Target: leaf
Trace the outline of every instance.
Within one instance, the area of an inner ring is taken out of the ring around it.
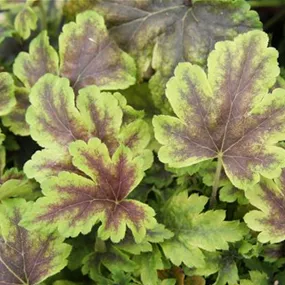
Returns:
[[[283,123],[285,116],[285,90],[277,89],[271,94],[267,94],[268,90],[274,83],[279,71],[277,60],[277,52],[272,48],[267,48],[268,38],[266,34],[260,31],[254,31],[238,36],[235,40],[217,43],[208,60],[208,77],[200,67],[186,63],[179,64],[175,71],[175,76],[168,82],[166,94],[174,111],[178,117],[164,116],[156,116],[153,121],[156,139],[163,145],[159,151],[159,157],[161,161],[177,168],[186,167],[204,161],[216,158],[220,159],[226,174],[234,186],[238,188],[246,188],[257,183],[262,175],[269,178],[277,177],[280,173],[280,169],[284,164],[284,150],[274,145],[285,138],[285,127]]]
[[[255,231],[261,232],[258,236],[258,240],[263,243],[269,242],[273,243],[277,243],[285,240],[285,229],[283,223],[285,217],[285,213],[284,209],[285,203],[284,193],[285,189],[285,172],[283,169],[279,182],[279,188],[273,181],[264,179],[258,184],[253,187],[246,190],[246,196],[251,204],[257,208],[258,210],[251,211],[245,215],[244,219],[248,226],[250,228]]]
[[[249,272],[251,280],[241,280],[240,285],[253,285],[257,284],[262,285],[268,285],[269,283],[268,276],[264,273],[257,271],[251,271]]]
[[[26,40],[27,39],[30,37],[31,31],[36,29],[37,27],[37,22],[38,18],[36,14],[33,10],[33,9],[27,6],[25,6],[17,15],[14,23],[15,29],[22,38]]]
[[[43,281],[48,277],[62,270],[67,263],[66,259],[69,254],[71,249],[69,245],[63,243],[63,238],[59,238],[52,234],[50,235],[44,235],[38,232],[29,232],[20,226],[19,223],[23,214],[31,208],[31,204],[22,199],[4,200],[0,206],[1,225],[0,246],[0,284],[32,284],[30,285],[38,284]]]
[[[57,53],[54,49],[49,43],[49,38],[46,31],[42,31],[36,38],[32,40],[29,46],[29,53],[25,52],[20,52],[15,61],[13,67],[13,73],[22,81],[26,88],[30,89],[38,80],[41,77],[47,73],[58,74],[58,67],[59,61]]]
[[[10,131],[17,135],[26,136],[28,136],[30,132],[29,127],[25,119],[26,111],[30,104],[29,99],[29,91],[25,88],[16,88],[15,90],[15,94],[16,104],[12,110],[8,115],[2,117],[2,121],[4,126],[8,127]]]
[[[30,95],[30,101],[32,105],[29,108],[26,115],[26,119],[30,127],[31,136],[40,146],[52,149],[56,149],[67,150],[69,143],[78,139],[88,138],[87,127],[75,106],[75,102],[73,90],[69,85],[69,81],[64,78],[60,78],[51,74],[46,74],[38,80],[32,89]]]
[[[9,73],[3,72],[1,73],[0,74],[0,116],[6,115],[11,112],[11,111],[16,103],[16,101],[14,95],[14,82],[12,77]]]
[[[50,176],[55,175],[60,171],[68,171],[79,173],[71,163],[71,157],[68,151],[68,147],[71,142],[78,140],[88,141],[89,138],[96,137],[107,145],[110,155],[112,155],[120,144],[122,144],[130,148],[135,156],[139,156],[143,157],[143,168],[144,170],[150,167],[153,161],[152,152],[146,148],[150,142],[149,127],[141,118],[134,121],[123,122],[124,111],[121,106],[121,103],[128,112],[130,106],[118,101],[121,95],[117,92],[115,96],[106,92],[100,92],[98,87],[94,86],[89,86],[80,90],[75,102],[75,96],[66,79],[49,74],[47,74],[40,79],[33,87],[30,96],[30,100],[32,104],[27,113],[27,121],[30,126],[32,138],[37,141],[40,146],[47,148],[33,155],[32,159],[25,164],[24,168],[25,172],[29,178],[34,178],[40,182]]]
[[[250,7],[249,4],[242,0],[234,1],[197,1],[191,5],[191,1],[178,0],[172,1],[164,1],[163,4],[159,1],[146,1],[142,2],[134,0],[127,1],[115,0],[98,0],[94,5],[97,10],[105,16],[107,22],[110,26],[110,34],[122,48],[135,57],[138,67],[139,78],[147,77],[148,78],[152,75],[150,70],[154,69],[155,73],[150,82],[150,88],[152,92],[156,107],[165,110],[169,109],[168,105],[165,107],[165,99],[164,92],[167,81],[173,74],[175,68],[179,62],[189,62],[205,66],[209,54],[214,47],[215,43],[222,40],[231,39],[237,35],[261,27],[257,13],[253,11],[249,11]]]
[[[154,211],[147,205],[137,201],[126,199],[127,195],[138,185],[144,174],[140,166],[142,160],[139,158],[133,158],[130,150],[123,146],[119,147],[111,158],[106,147],[99,139],[95,138],[88,141],[88,145],[82,141],[73,142],[70,147],[70,151],[73,157],[73,164],[81,171],[85,174],[85,177],[75,174],[66,172],[60,172],[58,176],[45,180],[41,186],[46,197],[38,199],[30,213],[26,215],[26,220],[24,224],[30,228],[45,228],[45,230],[50,232],[57,228],[63,236],[76,236],[80,233],[85,234],[89,232],[95,223],[101,221],[102,223],[98,231],[99,237],[105,240],[109,238],[114,242],[118,242],[125,237],[126,226],[132,231],[136,242],[140,242],[144,237],[147,229],[155,226]]]
[[[228,242],[235,242],[241,240],[247,231],[238,221],[224,221],[225,217],[225,211],[221,210],[202,212],[204,207],[208,200],[208,198],[204,196],[199,196],[196,194],[192,194],[189,198],[186,191],[174,196],[167,204],[167,206],[163,211],[163,216],[166,217],[164,221],[165,225],[169,229],[175,234],[173,238],[161,244],[162,247],[165,254],[171,261],[175,265],[179,266],[182,262],[189,267],[203,267],[205,262],[203,253],[201,249],[212,252],[219,250],[228,250]]]
[[[164,265],[163,265],[161,253],[157,247],[155,247],[153,251],[150,253],[144,253],[140,255],[135,257],[134,260],[137,264],[137,268],[136,272],[137,272],[141,275],[142,284],[147,285],[153,285],[158,283],[158,279],[157,270],[161,270],[164,269]]]
[[[222,261],[220,265],[220,271],[219,271],[217,279],[214,285],[236,285],[239,279],[238,273],[238,269],[236,264],[232,258],[230,257],[225,257]]]
[[[72,22],[63,26],[63,32],[59,38],[59,51],[61,60],[60,67],[60,72],[63,77],[67,77],[71,82],[73,88],[77,91],[87,85],[96,85],[101,89],[109,90],[114,89],[124,89],[135,83],[135,64],[131,57],[119,49],[117,45],[109,36],[104,23],[104,19],[94,11],[87,11],[76,16],[76,23]]]

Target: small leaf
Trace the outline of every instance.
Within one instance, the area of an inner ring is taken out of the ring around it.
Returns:
[[[2,121],[4,126],[8,127],[10,131],[17,135],[26,136],[28,136],[30,132],[29,127],[25,119],[26,111],[30,104],[29,99],[29,91],[25,88],[16,88],[15,90],[15,94],[16,104],[12,110],[8,115],[2,117]]]
[[[257,271],[250,271],[249,273],[250,275],[250,279],[252,280],[242,280],[240,281],[240,285],[257,285],[255,284],[262,285],[268,285],[269,283],[268,277],[265,273]]]
[[[14,95],[14,91],[15,87],[14,86],[14,82],[12,77],[9,73],[3,72],[1,73],[0,74],[0,116],[6,115],[10,113],[14,106],[15,106],[16,102]]]
[[[15,29],[23,39],[27,39],[30,37],[31,31],[36,29],[37,27],[37,21],[38,19],[36,14],[33,9],[28,6],[25,6],[17,15],[14,23]]]
[[[251,211],[245,215],[244,219],[247,224],[252,230],[256,231],[261,232],[258,236],[258,240],[263,243],[269,242],[273,243],[277,243],[285,240],[285,227],[283,226],[283,222],[285,217],[285,213],[284,209],[285,205],[285,199],[284,195],[285,191],[285,172],[283,169],[280,179],[279,184],[279,188],[273,181],[264,179],[258,184],[246,190],[246,196],[249,200],[250,203],[258,209]]]
[[[36,38],[31,41],[29,48],[29,53],[23,52],[19,53],[19,54],[15,60],[13,67],[13,71],[16,76],[22,81],[26,88],[31,88],[38,80],[41,77],[47,73],[58,74],[58,57],[57,53],[54,49],[49,43],[49,39],[47,35],[47,31],[42,31]]]
[[[220,265],[220,268],[216,282],[215,281],[214,285],[236,285],[239,280],[238,269],[236,264],[232,258],[230,257],[225,257],[222,261]]]
[[[38,284],[43,281],[48,277],[62,270],[67,265],[67,258],[71,249],[69,245],[63,243],[63,238],[59,238],[52,234],[50,235],[44,235],[38,232],[29,232],[20,226],[19,223],[24,213],[30,209],[32,203],[28,203],[21,199],[5,200],[0,205],[1,226],[0,245],[0,285],[11,284],[29,284],[31,285]]]
[[[182,262],[186,265],[192,267],[203,267],[205,262],[203,253],[201,249],[212,252],[219,249],[228,250],[228,242],[235,242],[241,240],[248,231],[237,221],[224,221],[225,217],[225,211],[221,210],[209,211],[201,213],[208,200],[208,198],[204,196],[199,196],[196,194],[192,194],[188,199],[188,193],[184,191],[172,198],[167,206],[163,211],[163,215],[167,217],[164,222],[167,227],[175,234],[173,238],[161,244],[165,254],[175,265],[179,266]]]
[[[152,208],[138,201],[126,199],[128,195],[138,184],[141,180],[144,174],[140,167],[141,163],[141,159],[132,157],[131,151],[127,148],[122,146],[117,149],[111,159],[107,147],[99,139],[95,138],[88,141],[88,145],[82,141],[78,141],[71,144],[70,151],[73,157],[73,164],[81,171],[85,174],[85,177],[75,174],[66,172],[60,172],[58,176],[45,180],[41,186],[46,197],[38,199],[32,211],[26,215],[26,220],[24,224],[31,228],[45,228],[45,230],[50,232],[57,228],[63,236],[76,236],[80,233],[87,234],[96,222],[103,222],[98,231],[99,237],[105,240],[109,238],[114,242],[118,242],[125,237],[126,226],[132,231],[136,242],[141,242],[146,234],[146,230],[155,226],[154,212]]]
[[[177,168],[186,167],[204,161],[220,157],[226,174],[236,188],[246,188],[257,183],[260,178],[260,174],[268,178],[278,177],[284,162],[285,150],[274,145],[279,141],[285,139],[285,126],[283,122],[285,118],[285,90],[276,89],[272,94],[268,94],[268,90],[274,83],[279,71],[277,60],[277,51],[272,48],[267,48],[268,36],[260,31],[253,31],[239,36],[233,41],[218,42],[208,59],[208,77],[200,67],[186,63],[179,64],[175,71],[175,76],[168,82],[166,94],[174,111],[178,117],[164,116],[156,116],[153,121],[156,139],[163,145],[159,151],[159,157],[161,161]]]
[[[61,60],[60,67],[60,72],[63,77],[67,77],[71,82],[73,88],[77,91],[83,87],[89,85],[96,85],[101,89],[109,90],[114,89],[124,89],[135,83],[135,64],[131,57],[119,49],[117,45],[109,36],[102,17],[93,11],[87,11],[77,15],[76,23],[72,22],[63,26],[63,32],[59,38],[59,51]]]

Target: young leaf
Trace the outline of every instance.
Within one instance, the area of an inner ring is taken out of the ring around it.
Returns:
[[[258,184],[246,190],[246,196],[251,204],[259,210],[254,210],[246,214],[244,218],[245,221],[250,228],[255,231],[261,232],[258,236],[258,240],[263,243],[269,242],[273,243],[277,243],[285,240],[285,227],[283,226],[283,222],[285,217],[285,213],[284,209],[285,205],[285,172],[283,169],[280,179],[279,184],[279,188],[273,181],[264,179]]]
[[[63,32],[59,38],[59,50],[61,62],[60,65],[60,71],[61,75],[68,78],[71,82],[73,88],[77,91],[83,87],[89,85],[96,85],[103,89],[124,89],[135,83],[135,65],[133,59],[128,55],[119,49],[117,45],[109,36],[104,23],[104,19],[94,11],[87,11],[78,15],[76,19],[76,23],[72,22],[63,26]]]
[[[14,23],[15,29],[23,39],[27,39],[30,37],[31,31],[36,29],[37,27],[37,19],[38,21],[37,15],[30,6],[25,6],[17,15]]]
[[[8,127],[10,131],[17,135],[24,136],[28,136],[30,132],[29,127],[25,119],[26,111],[30,104],[29,99],[29,91],[25,88],[16,88],[15,90],[15,94],[16,104],[9,114],[6,114],[8,115],[2,117],[2,122],[4,126]]]
[[[16,101],[14,95],[14,91],[15,87],[14,86],[14,82],[12,77],[9,73],[3,72],[1,73],[0,74],[0,116],[6,115],[11,112],[16,103]]]
[[[29,232],[20,226],[19,223],[24,213],[30,209],[32,203],[28,203],[21,199],[4,200],[0,206],[1,227],[0,242],[0,285],[11,284],[28,284],[32,285],[40,283],[50,276],[62,270],[67,265],[67,258],[72,248],[68,245],[63,243],[63,238],[59,238],[54,235],[44,235],[37,232]]]
[[[283,122],[285,118],[285,90],[277,89],[271,94],[267,94],[268,90],[274,83],[279,71],[277,60],[277,51],[272,48],[267,48],[268,36],[260,31],[253,31],[239,36],[233,41],[228,41],[217,43],[208,60],[208,77],[200,67],[186,63],[179,64],[175,71],[175,76],[168,82],[166,93],[172,107],[178,118],[169,116],[158,116],[153,119],[156,139],[163,145],[159,152],[159,157],[162,162],[167,163],[171,166],[181,168],[203,161],[218,158],[231,182],[238,188],[245,188],[258,182],[261,174],[269,178],[276,177],[280,174],[280,168],[284,162],[285,151],[274,145],[279,141],[285,139],[285,126]]]
[[[150,87],[153,94],[156,107],[164,109],[166,99],[164,95],[165,86],[168,80],[173,74],[174,69],[178,63],[187,61],[204,66],[210,51],[214,48],[215,43],[222,40],[231,39],[240,33],[246,32],[252,29],[261,28],[261,24],[257,13],[253,11],[249,11],[250,7],[244,0],[232,1],[213,1],[207,0],[201,1],[197,1],[191,5],[188,1],[181,0],[171,1],[164,1],[162,5],[159,1],[146,1],[142,3],[140,1],[132,0],[122,2],[121,0],[102,0],[96,1],[95,8],[105,16],[107,22],[111,26],[109,30],[111,35],[121,47],[135,57],[137,61],[139,77],[149,77],[149,71],[152,67],[156,72],[150,81]]]
[[[49,43],[49,39],[46,31],[42,31],[36,38],[31,41],[29,48],[29,53],[23,52],[19,53],[19,54],[15,60],[13,67],[13,71],[16,76],[22,81],[26,88],[30,89],[38,80],[41,77],[47,73],[58,74],[58,62],[59,62],[57,53],[54,49]]]
[[[154,211],[148,206],[138,201],[126,199],[127,195],[136,187],[141,180],[144,174],[141,166],[142,159],[138,158],[133,158],[130,150],[124,146],[119,147],[111,158],[107,148],[99,139],[96,138],[89,140],[88,145],[82,141],[78,141],[71,144],[70,151],[73,157],[73,164],[89,178],[66,172],[61,172],[58,177],[51,178],[43,182],[41,186],[46,197],[38,199],[32,211],[26,215],[26,220],[25,224],[30,228],[44,228],[48,231],[52,231],[57,227],[63,236],[76,236],[80,233],[88,233],[96,222],[101,221],[102,223],[98,231],[99,237],[105,240],[109,238],[114,242],[118,242],[125,236],[126,226],[132,231],[136,242],[142,241],[146,233],[146,229],[151,228],[155,226]]]

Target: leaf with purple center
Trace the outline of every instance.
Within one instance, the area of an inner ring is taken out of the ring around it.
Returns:
[[[47,231],[51,232],[57,228],[62,235],[75,237],[80,233],[86,234],[91,231],[92,227],[100,221],[102,223],[98,231],[98,236],[104,240],[110,238],[114,242],[118,242],[124,238],[127,226],[132,232],[136,242],[142,241],[146,234],[146,230],[154,227],[156,223],[154,217],[155,211],[147,205],[134,200],[127,199],[128,194],[139,184],[143,177],[144,173],[141,166],[143,160],[139,157],[134,157],[130,149],[121,145],[111,157],[106,146],[97,137],[89,140],[88,144],[82,141],[78,141],[71,144],[69,149],[73,157],[73,165],[85,175],[83,176],[74,173],[60,172],[58,176],[46,180],[41,184],[43,192],[46,197],[38,199],[30,213],[26,215],[24,224],[30,229],[43,228]]]
[[[63,238],[58,237],[54,234],[45,235],[38,232],[30,232],[19,225],[21,219],[25,212],[29,211],[31,204],[22,199],[4,200],[0,206],[1,227],[0,240],[0,285],[13,284],[28,284],[33,285],[38,284],[45,280],[46,278],[59,272],[67,265],[67,258],[72,248],[68,245],[63,243]]]

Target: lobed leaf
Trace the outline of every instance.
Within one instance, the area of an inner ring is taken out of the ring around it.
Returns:
[[[165,254],[175,265],[179,266],[182,262],[189,267],[204,267],[204,255],[201,249],[212,252],[219,250],[228,250],[228,242],[235,242],[241,240],[247,231],[244,226],[237,221],[225,221],[225,211],[221,210],[209,211],[201,213],[208,200],[208,198],[204,196],[199,196],[196,194],[192,194],[188,199],[188,193],[186,191],[174,196],[167,205],[163,212],[164,217],[167,217],[164,222],[168,229],[169,229],[175,234],[173,238],[162,243],[161,245]]]
[[[128,194],[135,188],[142,179],[144,173],[140,166],[142,160],[138,157],[133,157],[131,151],[127,148],[121,145],[115,152],[111,158],[107,148],[98,138],[92,138],[87,144],[82,141],[78,141],[71,144],[70,151],[73,157],[73,165],[85,174],[83,176],[66,172],[60,172],[58,176],[45,180],[42,184],[43,193],[46,197],[38,199],[31,212],[26,215],[25,223],[30,229],[43,228],[50,232],[57,228],[63,236],[76,236],[80,233],[87,234],[95,224],[101,220],[102,223],[98,231],[98,236],[104,240],[110,238],[114,242],[118,242],[125,236],[126,226],[132,231],[136,242],[142,241],[146,233],[146,230],[155,226],[154,211],[148,206],[138,201],[127,199]]]
[[[6,115],[11,112],[16,103],[16,101],[14,95],[14,91],[15,87],[14,86],[14,82],[12,77],[9,73],[3,72],[1,73],[0,74],[0,116]]]
[[[87,11],[77,15],[76,23],[72,22],[63,26],[63,32],[59,38],[59,51],[61,60],[60,67],[60,72],[62,76],[68,78],[76,91],[88,85],[96,85],[103,89],[124,89],[135,83],[135,65],[131,57],[119,49],[117,45],[109,36],[102,17],[93,11]]]
[[[285,205],[285,200],[284,196],[285,190],[285,171],[283,170],[281,175],[277,184],[270,180],[263,179],[260,183],[251,188],[247,189],[245,193],[250,203],[258,209],[251,211],[245,215],[244,219],[247,224],[252,230],[260,232],[258,236],[258,240],[263,243],[269,242],[273,243],[277,243],[285,240],[285,229],[283,226],[283,222],[285,213],[284,209]]]
[[[30,37],[31,31],[36,29],[37,27],[37,22],[38,18],[36,13],[35,13],[31,7],[27,6],[25,6],[17,15],[14,23],[15,29],[18,33],[23,39],[27,39]]]
[[[253,29],[262,28],[257,13],[253,11],[249,11],[251,6],[243,0],[233,1],[212,1],[208,0],[200,1],[189,1],[179,0],[162,2],[158,0],[148,1],[142,1],[132,0],[128,1],[116,0],[99,0],[93,4],[96,10],[103,14],[110,27],[109,31],[111,35],[121,47],[135,57],[138,67],[139,78],[147,77],[148,79],[152,74],[151,69],[155,69],[155,73],[150,82],[150,86],[155,104],[159,108],[165,111],[169,108],[166,101],[164,90],[167,82],[173,74],[175,68],[179,62],[189,62],[205,66],[209,54],[214,47],[216,42],[233,38],[239,34]]]
[[[24,214],[31,207],[31,203],[28,203],[21,199],[4,200],[0,206],[1,225],[0,244],[0,285],[13,284],[28,284],[32,285],[40,283],[50,276],[60,271],[66,266],[67,262],[66,258],[69,254],[71,249],[69,245],[63,243],[63,238],[57,238],[54,234],[44,235],[38,232],[29,232],[18,224]]]
[[[58,67],[59,61],[57,53],[53,47],[49,43],[49,38],[46,31],[42,31],[36,38],[32,40],[29,46],[29,53],[25,52],[20,52],[15,61],[13,67],[13,72],[23,83],[28,90],[38,81],[38,79],[47,73],[58,74]]]
[[[274,83],[279,72],[277,61],[277,51],[267,47],[268,36],[260,31],[253,31],[236,37],[234,41],[228,41],[217,43],[208,60],[208,77],[200,67],[187,63],[180,63],[175,71],[175,76],[168,82],[166,94],[177,117],[165,116],[156,116],[153,121],[156,139],[163,145],[159,151],[159,157],[161,161],[177,168],[186,167],[207,160],[217,158],[221,159],[223,167],[230,181],[238,188],[246,188],[257,183],[262,175],[269,178],[276,177],[280,174],[280,169],[284,164],[284,150],[274,145],[279,141],[284,139],[285,127],[283,123],[285,116],[285,90],[276,89],[272,94],[268,94],[268,90]]]

